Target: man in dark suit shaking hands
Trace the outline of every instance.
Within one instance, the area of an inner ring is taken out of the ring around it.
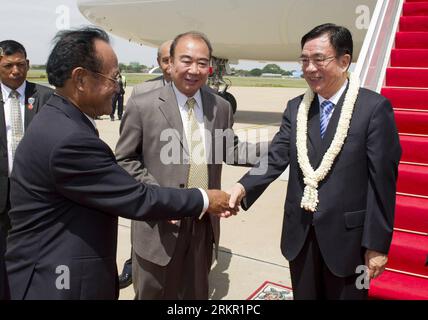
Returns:
[[[10,208],[9,193],[9,177],[13,167],[14,153],[19,142],[33,117],[39,110],[51,95],[53,90],[47,87],[26,81],[27,73],[29,69],[29,61],[27,57],[26,51],[23,45],[13,40],[5,40],[0,42],[0,128],[0,244],[0,300],[8,298],[8,292],[5,267],[4,264],[4,255],[6,248],[6,237],[10,226],[8,212]]]
[[[290,100],[284,113],[280,129],[272,141],[269,152],[262,161],[268,161],[268,171],[263,175],[246,174],[232,190],[231,205],[241,202],[244,209],[249,208],[270,184],[290,165],[290,175],[287,192],[281,246],[283,254],[290,263],[291,280],[295,299],[366,299],[368,291],[366,285],[358,285],[357,278],[361,275],[357,270],[358,266],[367,266],[366,275],[371,278],[378,276],[384,269],[392,237],[394,214],[397,171],[401,151],[392,108],[389,100],[374,92],[359,87],[359,79],[353,75],[348,78],[347,71],[352,60],[353,46],[352,36],[347,29],[333,24],[324,24],[313,29],[301,39],[302,52],[300,59],[305,79],[309,86],[308,93]]]
[[[11,180],[11,228],[7,244],[6,263],[12,299],[114,299],[118,297],[118,282],[116,262],[117,230],[118,216],[134,219],[179,219],[185,216],[201,216],[205,211],[222,216],[228,216],[228,195],[218,190],[160,188],[139,183],[117,164],[113,152],[98,136],[94,117],[111,114],[111,97],[117,92],[119,72],[117,58],[104,31],[96,28],[85,28],[80,30],[62,31],[56,36],[54,47],[48,59],[47,68],[49,82],[56,87],[56,91],[35,119],[17,149]]]

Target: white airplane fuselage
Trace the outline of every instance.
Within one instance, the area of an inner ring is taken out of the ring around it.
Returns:
[[[192,30],[200,31],[206,34],[212,43],[214,56],[234,61],[241,59],[264,61],[296,61],[301,52],[300,39],[304,34],[317,25],[328,22],[345,26],[350,29],[354,40],[354,61],[356,60],[367,30],[369,22],[377,0],[136,0],[132,1],[120,0],[77,0],[81,12],[89,21],[111,33],[137,43],[156,47],[164,41],[173,38],[180,33]]]

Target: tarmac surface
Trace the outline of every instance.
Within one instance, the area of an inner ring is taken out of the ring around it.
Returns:
[[[280,241],[283,217],[283,209],[287,186],[287,181],[283,179],[276,179],[248,211],[241,211],[238,215],[221,221],[220,248],[217,261],[213,263],[212,270],[210,274],[210,300],[246,300],[265,280],[291,287],[288,263],[281,253],[280,248]],[[251,129],[265,129],[270,140],[278,130],[287,101],[304,92],[304,88],[268,88],[232,87],[229,91],[234,95],[238,103],[234,127],[236,132],[242,134]],[[125,260],[130,257],[130,220],[119,218],[119,224],[117,262],[120,274]],[[96,122],[101,137],[114,151],[119,135],[120,120],[111,121],[108,116],[104,116]],[[222,189],[226,190],[233,186],[235,182],[247,172],[249,168],[223,165],[222,180]],[[135,298],[132,285],[120,292],[120,300],[129,300]],[[125,103],[130,95],[132,88],[126,87]]]

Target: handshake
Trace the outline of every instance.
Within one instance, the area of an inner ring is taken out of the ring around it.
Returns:
[[[224,191],[211,189],[206,191],[209,199],[209,205],[207,211],[208,212],[215,215],[219,217],[227,218],[233,215],[236,215],[239,211],[239,205],[242,199],[246,193],[244,187],[240,183],[236,183],[232,188],[225,192]]]

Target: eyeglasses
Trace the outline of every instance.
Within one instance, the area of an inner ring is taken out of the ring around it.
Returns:
[[[309,65],[311,61],[316,67],[323,67],[327,66],[326,61],[331,60],[336,58],[336,56],[324,57],[320,56],[320,57],[311,58],[307,57],[300,57],[298,60],[299,64],[300,64],[304,67],[310,66]]]
[[[121,75],[122,74],[118,73],[115,78],[112,78],[105,75],[101,73],[87,69],[89,71],[93,73],[101,76],[109,80],[114,82],[114,85],[118,87],[119,85],[120,87],[119,81],[121,77]]]

